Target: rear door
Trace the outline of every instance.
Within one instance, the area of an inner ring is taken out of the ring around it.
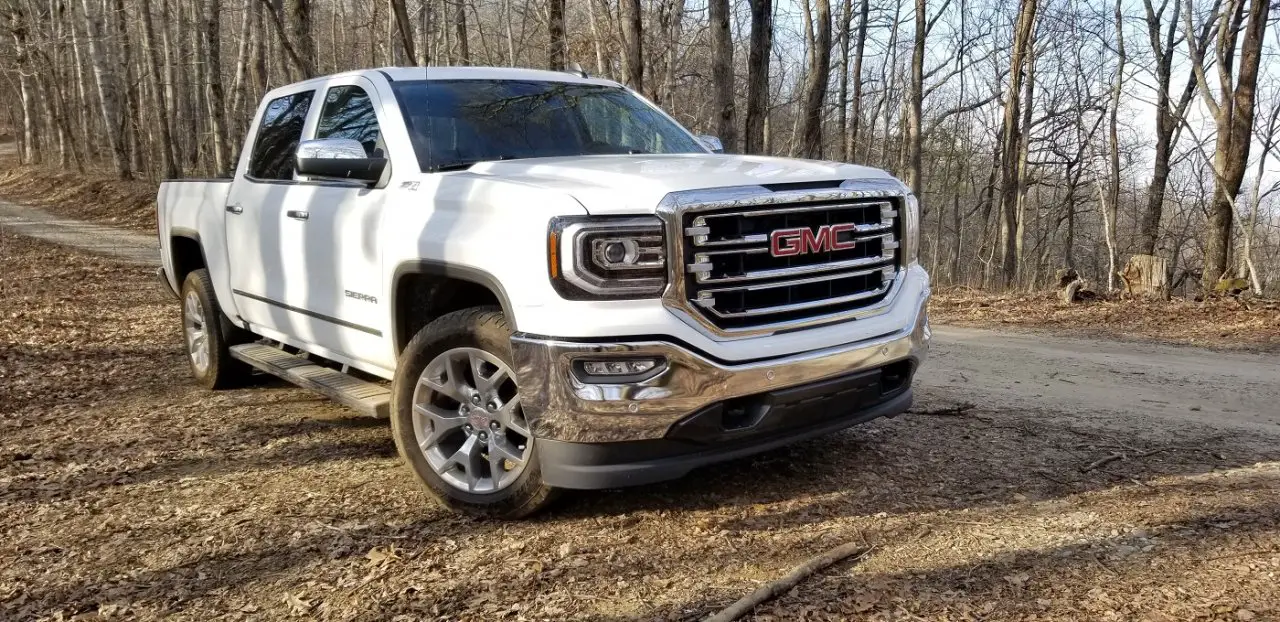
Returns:
[[[291,204],[299,199],[294,171],[296,151],[312,111],[315,89],[272,94],[260,113],[251,149],[242,156],[241,173],[233,185],[225,206],[227,243],[232,293],[240,316],[258,329],[276,330],[289,334],[295,317],[286,301],[291,284],[286,277],[287,247],[293,246],[288,240],[302,232],[286,214]]]

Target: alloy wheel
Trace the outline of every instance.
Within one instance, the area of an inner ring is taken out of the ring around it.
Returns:
[[[183,321],[185,338],[189,356],[196,371],[201,374],[205,373],[208,369],[210,364],[209,337],[202,305],[196,290],[191,290],[185,295]]]
[[[413,427],[418,446],[432,469],[451,486],[472,493],[493,493],[508,487],[518,479],[532,455],[533,441],[521,409],[514,375],[508,365],[492,354],[478,348],[462,347],[449,350],[438,355],[425,367],[414,390],[412,402]]]

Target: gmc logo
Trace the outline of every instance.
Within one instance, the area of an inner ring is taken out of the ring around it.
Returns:
[[[777,257],[792,256],[824,251],[847,250],[855,247],[855,241],[851,239],[843,242],[838,240],[838,235],[843,232],[856,230],[856,224],[846,223],[845,224],[823,225],[815,231],[806,227],[773,230],[770,235],[770,251],[772,256]]]

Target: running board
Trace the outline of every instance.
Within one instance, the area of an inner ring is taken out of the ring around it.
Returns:
[[[367,416],[385,418],[389,417],[390,390],[384,386],[362,380],[336,370],[318,365],[312,361],[271,346],[254,343],[233,346],[229,349],[232,356],[262,371],[304,388],[316,391]]]

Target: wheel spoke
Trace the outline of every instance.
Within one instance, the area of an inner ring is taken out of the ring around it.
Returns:
[[[453,355],[448,357],[446,364],[450,383],[456,387],[460,394],[464,394],[464,398],[474,392],[475,388],[468,383],[466,379],[466,366],[470,355]]]
[[[497,414],[499,421],[507,428],[517,433],[526,438],[530,438],[530,433],[525,422],[518,412],[520,407],[520,399],[518,395],[505,404],[504,404]]]
[[[445,364],[438,364],[434,362],[420,378],[420,383],[435,392],[440,393],[460,403],[466,403],[468,396],[461,381],[464,377],[456,371],[450,360]]]
[[[476,381],[476,388],[483,392],[494,393],[510,378],[510,374],[505,367],[497,366],[485,359],[473,354],[471,358],[472,373]],[[486,366],[495,369],[486,375],[485,370]]]
[[[479,483],[481,466],[484,462],[483,447],[477,436],[468,436],[460,448],[444,462],[441,470],[446,471],[456,466],[461,468],[465,471],[467,484],[470,491],[474,491]]]
[[[489,446],[491,463],[496,457],[500,462],[508,460],[518,465],[524,464],[525,460],[523,451],[504,436],[499,434],[492,437]]]
[[[429,404],[417,404],[413,407],[415,413],[426,421],[430,422],[430,429],[420,423],[417,428],[421,430],[419,446],[424,452],[439,444],[440,440],[451,432],[461,427],[467,422],[467,418],[451,411],[447,411]]]

